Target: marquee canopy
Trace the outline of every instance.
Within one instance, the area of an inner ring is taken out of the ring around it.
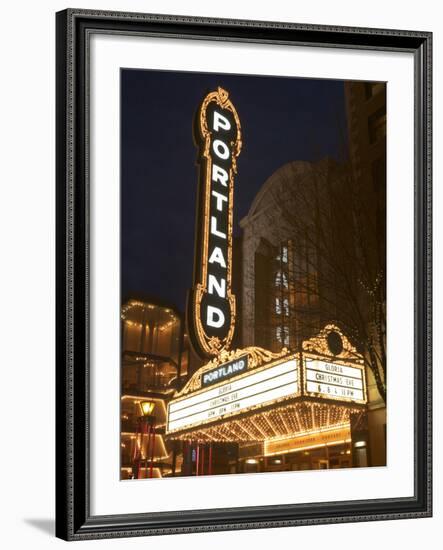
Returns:
[[[362,358],[336,325],[328,325],[314,338],[305,341],[300,352],[291,354],[285,347],[278,354],[256,347],[221,352],[219,356],[206,364],[195,373],[181,391],[176,393],[168,406],[166,433],[169,438],[207,442],[246,442],[271,440],[349,424],[350,415],[362,411],[367,403],[366,378]]]

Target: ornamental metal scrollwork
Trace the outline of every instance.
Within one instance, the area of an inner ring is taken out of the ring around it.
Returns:
[[[351,343],[347,337],[337,325],[331,323],[327,325],[315,336],[303,341],[302,346],[303,351],[319,354],[334,359],[344,359],[356,361],[362,363],[363,361],[363,357]],[[331,350],[330,343],[328,343],[328,336],[334,333],[337,334],[341,340],[341,349],[339,353],[333,353]]]

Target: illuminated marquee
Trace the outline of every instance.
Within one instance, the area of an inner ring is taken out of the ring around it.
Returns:
[[[305,389],[307,395],[343,401],[348,401],[362,404],[367,403],[364,367],[357,365],[347,365],[329,362],[319,359],[305,358],[304,362],[305,374]]]
[[[296,358],[292,356],[283,361],[258,369],[254,369],[247,374],[211,388],[196,392],[188,396],[171,401],[168,406],[167,433],[183,430],[209,423],[239,414],[287,399],[297,397],[299,390],[298,368]]]
[[[254,346],[233,350],[224,349],[194,373],[184,386],[174,396],[167,409],[166,435],[173,439],[193,439],[211,441],[268,441],[265,454],[277,454],[349,439],[350,415],[362,411],[367,403],[366,377],[363,358],[337,326],[329,324],[316,335],[302,342],[302,351],[292,354],[284,347],[279,353]]]
[[[219,88],[205,97],[198,112],[194,136],[199,148],[199,191],[197,212],[194,284],[188,304],[188,324],[193,344],[202,356],[213,356],[230,347],[234,331],[236,308],[235,296],[232,292],[232,238],[233,216],[233,194],[234,176],[237,171],[236,161],[241,149],[241,131],[239,118],[226,90]]]

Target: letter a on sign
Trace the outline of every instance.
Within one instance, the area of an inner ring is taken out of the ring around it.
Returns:
[[[236,301],[232,289],[232,250],[234,178],[237,172],[237,161],[242,145],[240,119],[227,91],[219,87],[205,96],[197,113],[194,128],[194,138],[199,150],[198,158],[199,172],[199,196],[196,226],[196,236],[194,282],[188,298],[187,325],[193,347],[202,358],[218,355],[223,350],[229,349],[235,329],[236,311]]]

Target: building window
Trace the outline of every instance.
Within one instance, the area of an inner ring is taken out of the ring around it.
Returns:
[[[288,279],[287,274],[281,271],[278,271],[275,276],[275,286],[278,287],[282,287],[286,289],[288,289]]]
[[[301,240],[298,246],[297,253],[294,257],[294,295],[293,302],[296,308],[314,307],[318,306],[318,286],[317,269],[318,261],[316,249],[313,244],[307,237],[303,240]]]
[[[318,306],[319,299],[318,288],[318,281],[316,273],[308,273],[306,276],[298,278],[295,283],[296,287],[295,300],[296,306],[302,307],[313,306]]]
[[[281,299],[277,297],[275,299],[275,313],[279,315],[283,314],[285,316],[289,316],[289,303],[288,298],[285,298]]]
[[[282,245],[280,255],[279,253],[276,259],[276,260],[283,263],[288,263],[288,248],[286,245]]]
[[[276,329],[276,339],[284,346],[288,346],[289,344],[289,327],[287,326],[277,326]]]

